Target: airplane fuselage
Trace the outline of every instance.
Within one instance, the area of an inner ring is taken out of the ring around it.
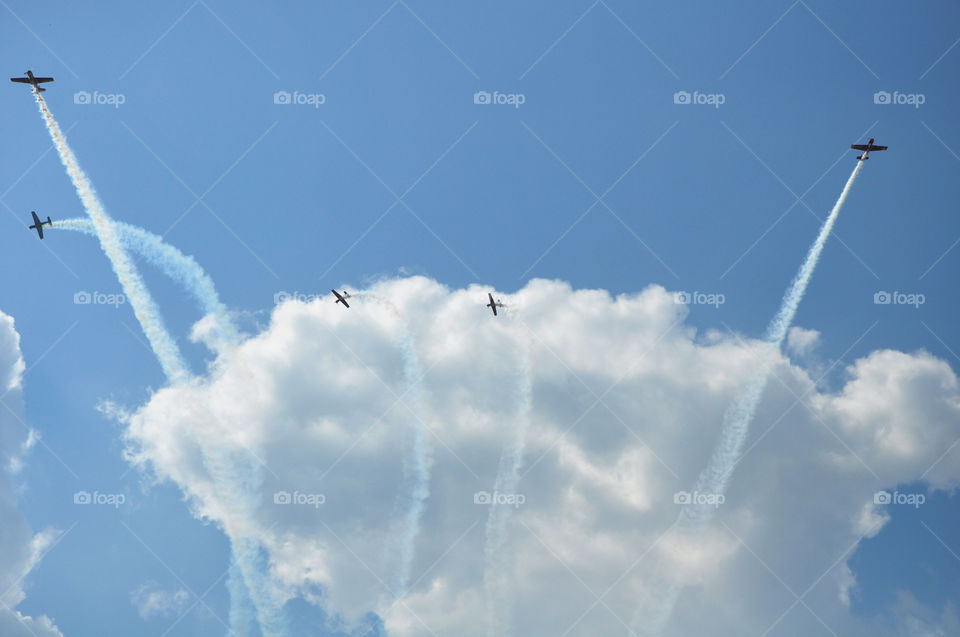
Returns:
[[[33,218],[34,224],[28,227],[30,229],[34,229],[37,231],[38,235],[41,240],[44,238],[43,231],[43,226],[45,225],[52,226],[52,222],[49,216],[48,216],[46,221],[41,221],[34,210],[31,213]]]
[[[29,84],[36,90],[39,92],[43,92],[47,90],[39,86],[42,83],[54,81],[52,77],[41,77],[39,78],[34,75],[30,69],[25,72],[26,77],[20,78],[9,78],[14,82]]]
[[[870,138],[867,144],[863,145],[855,144],[850,146],[852,149],[861,150],[861,155],[857,156],[857,159],[861,161],[866,161],[869,157],[869,153],[871,150],[878,151],[886,150],[888,146],[874,145],[874,138]]]

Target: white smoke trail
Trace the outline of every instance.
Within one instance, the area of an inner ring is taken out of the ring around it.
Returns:
[[[174,341],[166,329],[157,307],[134,265],[120,243],[112,220],[105,211],[85,173],[81,169],[60,128],[39,92],[34,88],[35,97],[49,132],[86,211],[93,223],[102,248],[109,260],[144,332],[170,383],[185,383],[192,377]]]
[[[228,425],[224,425],[220,433],[200,441],[203,455],[203,463],[217,493],[216,501],[220,509],[215,517],[222,521],[224,532],[230,540],[232,561],[243,580],[243,587],[237,581],[230,590],[240,595],[231,599],[231,621],[235,618],[240,624],[249,626],[251,617],[255,617],[260,634],[264,637],[283,637],[289,633],[286,617],[283,613],[283,603],[271,579],[261,544],[255,539],[256,533],[246,525],[255,518],[263,483],[260,460],[252,451],[236,440]],[[204,405],[193,405],[188,402],[184,406],[184,410],[198,410],[197,419],[206,419],[202,412]]]
[[[283,602],[279,597],[270,576],[263,548],[257,540],[243,537],[232,538],[231,549],[246,584],[247,597],[239,600],[233,605],[247,608],[252,607],[256,614],[257,623],[263,637],[283,637],[290,634],[289,624],[283,612]]]
[[[509,637],[512,633],[511,621],[512,607],[512,580],[510,569],[512,556],[508,553],[506,539],[507,522],[512,512],[510,504],[498,504],[495,499],[490,506],[486,527],[485,547],[484,584],[487,607],[487,633],[489,637]],[[494,493],[516,494],[522,468],[527,432],[530,426],[532,409],[533,350],[531,340],[532,336],[528,335],[526,347],[522,355],[518,384],[518,415],[512,437],[502,451],[494,486]]]
[[[767,345],[759,366],[736,401],[729,407],[724,416],[719,440],[706,467],[701,473],[693,492],[718,495],[725,493],[734,468],[742,451],[749,428],[769,378],[771,368],[794,318],[827,240],[842,208],[863,165],[863,161],[858,161],[799,270],[784,296],[780,308],[768,327],[764,339]],[[635,615],[633,625],[644,635],[659,635],[669,619],[684,583],[661,562],[653,570],[652,582]],[[673,531],[686,541],[692,539],[714,515],[716,506],[694,500],[683,506]]]
[[[213,281],[196,261],[173,246],[165,242],[162,237],[131,224],[113,221],[121,242],[127,248],[141,255],[171,278],[185,287],[188,292],[197,300],[203,313],[215,317],[221,338],[227,343],[234,344],[239,340],[239,334],[229,315],[228,309],[220,300]],[[96,228],[90,219],[67,219],[53,222],[52,228],[77,231],[96,237]]]
[[[398,567],[393,582],[393,592],[397,600],[405,597],[409,583],[417,538],[419,534],[421,521],[430,492],[431,473],[433,461],[428,429],[425,423],[422,389],[422,374],[413,336],[408,324],[399,309],[391,301],[369,293],[356,293],[350,299],[370,299],[384,306],[397,318],[402,330],[400,345],[404,363],[404,377],[407,384],[405,395],[410,397],[406,400],[413,412],[412,432],[413,438],[410,456],[403,459],[404,474],[414,477],[408,506],[402,518],[397,550],[398,556]]]
[[[175,384],[188,382],[192,377],[174,341],[167,331],[155,303],[120,240],[121,229],[105,211],[88,178],[82,170],[65,137],[41,95],[35,89],[34,93],[46,125],[91,222],[91,226],[111,264],[142,328],[169,381]],[[234,559],[245,580],[247,596],[253,603],[262,634],[269,637],[286,635],[285,623],[261,558],[259,545],[227,527]],[[221,319],[220,325],[227,330],[226,308],[219,302],[213,284],[195,262],[150,234],[127,225],[129,240],[139,245],[176,279],[182,282]],[[228,507],[248,506],[243,485],[250,476],[259,475],[257,471],[242,471],[234,459],[214,458],[208,453],[211,471]],[[232,599],[231,615],[240,618],[245,611],[236,607],[244,601]],[[83,226],[60,222],[59,227],[85,231]]]
[[[227,582],[227,587],[231,601],[229,612],[229,630],[228,637],[252,637],[259,634],[256,618],[254,603],[247,587],[239,564],[235,555],[232,554]]]

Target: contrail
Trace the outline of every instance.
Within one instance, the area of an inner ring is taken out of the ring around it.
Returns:
[[[157,307],[138,272],[121,245],[111,218],[105,211],[85,173],[81,169],[60,128],[39,92],[34,88],[34,94],[49,132],[86,211],[93,223],[102,248],[109,260],[143,330],[169,381],[175,384],[186,382],[192,377],[174,341],[166,329]]]
[[[512,610],[512,578],[510,574],[511,556],[507,553],[506,540],[506,525],[512,512],[510,506],[493,501],[490,505],[486,527],[484,581],[487,609],[487,634],[491,637],[508,637],[512,632],[510,621]],[[519,396],[517,421],[511,438],[502,451],[494,487],[494,494],[516,495],[523,461],[527,432],[531,423],[533,363],[532,343],[529,339],[522,355],[517,386]]]
[[[255,618],[262,637],[283,637],[289,634],[288,623],[283,611],[283,604],[272,582],[260,542],[256,540],[254,531],[246,526],[254,519],[256,510],[261,506],[259,495],[263,485],[262,471],[258,457],[248,449],[225,445],[223,441],[229,439],[227,426],[224,426],[223,436],[200,441],[204,465],[212,481],[217,494],[216,501],[220,509],[215,515],[222,521],[223,529],[230,541],[232,559],[231,568],[235,567],[243,581],[243,586],[237,581],[231,588],[231,593],[237,592],[238,597],[231,597],[231,620],[249,626],[251,616]],[[188,404],[184,409],[192,409]]]
[[[230,627],[228,637],[252,637],[259,634],[254,604],[245,582],[241,568],[235,555],[231,555],[227,587],[231,601],[229,612],[229,623]]]
[[[160,236],[130,224],[114,221],[113,223],[121,242],[126,248],[138,253],[172,279],[183,285],[186,289],[198,302],[205,315],[214,315],[222,338],[232,344],[239,340],[239,334],[229,315],[228,309],[220,300],[213,281],[196,261],[173,246],[165,242]],[[70,230],[96,236],[96,228],[91,220],[82,218],[55,221],[51,228]]]
[[[725,493],[735,466],[742,452],[748,430],[768,380],[771,369],[794,318],[827,240],[842,208],[863,165],[859,160],[785,295],[780,308],[768,327],[764,339],[766,346],[759,366],[740,395],[724,414],[719,440],[706,467],[699,476],[694,489],[695,494],[721,495]],[[659,635],[668,621],[683,585],[674,572],[668,572],[661,562],[653,571],[653,583],[636,613],[633,624],[643,635]],[[678,536],[688,539],[695,537],[716,512],[714,504],[694,498],[682,507],[674,531]]]
[[[39,92],[34,89],[34,94],[47,127],[90,220],[90,224],[113,268],[143,330],[169,381],[173,384],[187,383],[192,377],[174,341],[166,329],[157,307],[121,241],[119,227],[105,211],[88,178],[82,170],[63,133]],[[232,558],[243,576],[247,594],[232,602],[231,614],[242,625],[244,612],[238,606],[252,601],[261,633],[269,637],[285,635],[287,631],[279,602],[274,593],[257,543],[225,525],[227,533],[231,540]],[[128,235],[131,241],[137,243],[176,279],[182,281],[220,318],[226,316],[226,310],[218,300],[212,281],[205,275],[197,277],[202,271],[196,263],[148,233],[130,226]],[[242,486],[245,481],[235,463],[228,459],[211,457],[207,452],[208,469],[214,474],[220,473],[219,485],[231,493],[224,494],[227,507],[252,506],[245,498]],[[84,231],[86,227],[61,221],[59,227]],[[229,325],[229,321],[221,321],[221,327]]]
[[[278,597],[270,577],[263,548],[257,540],[243,537],[231,537],[232,552],[243,576],[248,595],[247,599],[241,598],[236,606],[251,605],[255,612],[262,637],[283,637],[289,634],[289,625],[283,610],[283,602]]]
[[[404,363],[404,376],[407,386],[404,395],[409,395],[409,404],[414,416],[413,431],[413,443],[410,456],[404,459],[403,466],[405,475],[413,475],[413,482],[409,505],[403,517],[398,542],[398,568],[393,584],[393,591],[397,599],[405,597],[409,583],[417,538],[419,534],[421,521],[430,492],[431,473],[433,460],[428,428],[424,420],[424,410],[422,390],[422,373],[411,330],[399,309],[391,301],[370,293],[356,293],[349,298],[370,299],[386,307],[398,320],[401,326],[402,334],[400,345]]]

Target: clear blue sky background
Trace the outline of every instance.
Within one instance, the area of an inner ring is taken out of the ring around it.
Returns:
[[[455,287],[479,281],[510,293],[532,277],[562,278],[576,286],[630,293],[655,282],[669,289],[723,293],[724,306],[692,308],[690,323],[759,336],[856,161],[848,146],[874,136],[891,150],[873,157],[860,176],[797,317],[797,324],[823,332],[822,357],[848,362],[877,348],[926,349],[957,368],[960,340],[957,293],[960,181],[960,94],[960,7],[954,3],[834,2],[648,3],[608,0],[457,3],[233,3],[220,0],[166,2],[39,3],[7,0],[0,9],[0,53],[8,76],[28,69],[57,77],[46,98],[111,215],[161,234],[206,267],[226,304],[264,322],[277,291],[321,293],[335,286],[359,287],[376,276],[420,272]],[[120,291],[108,263],[90,237],[54,232],[42,244],[25,229],[32,208],[55,219],[83,216],[80,204],[52,148],[28,89],[9,84],[2,100],[0,307],[16,318],[27,365],[26,415],[45,440],[29,457],[22,506],[34,528],[76,525],[30,577],[24,613],[48,613],[68,636],[142,633],[128,592],[149,578],[169,588],[187,584],[223,616],[228,601],[223,579],[229,549],[220,533],[191,519],[173,487],[140,492],[137,475],[121,460],[118,426],[94,410],[101,397],[136,406],[164,380],[128,307],[76,306],[76,291]],[[960,601],[960,566],[918,523],[923,518],[956,551],[960,546],[960,519],[953,499],[940,495],[918,512],[898,507],[891,525],[861,548],[854,560],[863,591],[853,610],[868,616],[882,615],[897,585],[906,582],[923,602]],[[178,287],[144,266],[148,284],[196,369],[208,354],[185,339],[197,310]],[[76,490],[127,491],[131,504],[118,511],[67,506]],[[221,630],[202,606],[186,617],[171,635]],[[921,308],[874,305],[880,290],[925,294]],[[522,107],[473,104],[477,90],[524,94]],[[674,104],[679,90],[724,95],[722,107]],[[274,104],[276,91],[324,94],[323,106]],[[925,96],[922,107],[873,103],[880,90]],[[124,95],[123,106],[75,104],[78,91]],[[842,381],[842,363],[830,382]]]

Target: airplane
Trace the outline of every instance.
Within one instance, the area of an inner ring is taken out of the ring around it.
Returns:
[[[52,222],[49,216],[45,222],[40,220],[35,211],[32,211],[31,213],[33,217],[34,225],[29,226],[29,229],[35,229],[38,233],[40,239],[42,240],[44,235],[42,228],[44,225],[48,225],[52,226]]]
[[[347,308],[351,307],[348,304],[345,299],[351,298],[349,294],[345,291],[341,294],[335,290],[331,290],[333,294],[337,297],[336,303],[342,303]]]
[[[506,307],[499,299],[495,302],[492,296],[492,293],[488,293],[489,303],[484,306],[490,307],[492,311],[494,316],[497,316],[497,307]]]
[[[40,83],[51,82],[55,79],[51,77],[35,77],[30,69],[26,73],[26,77],[18,78],[9,78],[12,82],[32,84],[31,85],[40,92],[48,90],[38,86]]]
[[[869,159],[868,154],[871,151],[879,152],[887,149],[887,146],[873,145],[874,138],[870,138],[869,142],[866,145],[858,144],[851,145],[851,149],[863,151],[862,154],[857,157],[858,160],[864,161]]]

